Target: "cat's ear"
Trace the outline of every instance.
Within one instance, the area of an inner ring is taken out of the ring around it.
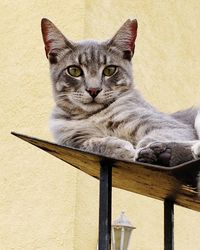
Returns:
[[[111,46],[116,47],[124,52],[124,59],[132,60],[131,59],[134,53],[136,36],[137,36],[137,28],[138,26],[137,21],[136,19],[132,20],[128,19],[117,32],[114,36],[109,42],[109,46]]]
[[[50,62],[51,63],[57,63],[60,51],[64,49],[73,49],[73,47],[72,43],[65,38],[65,37],[53,23],[49,20],[45,18],[44,17],[41,21],[41,27],[43,38],[43,39],[45,46],[46,55]]]

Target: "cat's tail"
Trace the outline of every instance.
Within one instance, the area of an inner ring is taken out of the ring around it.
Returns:
[[[194,126],[196,130],[198,137],[199,141],[200,139],[200,111],[199,109],[195,119],[195,123]]]

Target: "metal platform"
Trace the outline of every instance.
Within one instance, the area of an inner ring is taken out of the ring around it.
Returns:
[[[115,187],[164,201],[164,219],[165,225],[164,229],[165,233],[165,250],[169,250],[173,249],[173,206],[174,204],[191,209],[196,211],[200,211],[200,197],[198,196],[197,183],[197,178],[200,171],[200,159],[184,163],[174,167],[166,167],[149,164],[134,162],[123,161],[116,159],[105,158],[105,156],[79,150],[74,148],[62,146],[43,140],[12,132],[12,134],[32,144],[45,151],[66,162],[80,170],[95,178],[100,179],[100,205],[99,242],[99,250],[110,250],[110,238],[111,216],[111,203],[112,195],[111,186]]]

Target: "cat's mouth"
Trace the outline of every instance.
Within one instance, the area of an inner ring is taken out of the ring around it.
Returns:
[[[88,105],[97,105],[101,104],[102,106],[103,103],[99,101],[99,100],[95,98],[91,98],[90,100],[86,100],[82,101],[83,104]]]
[[[88,105],[95,107],[95,106],[100,107],[107,106],[106,103],[99,100],[97,100],[93,99],[92,101],[87,104]]]
[[[93,99],[90,103],[84,104],[86,105],[94,108],[96,107],[99,108],[97,107],[102,107],[105,105],[102,103],[100,103],[94,100]]]
[[[90,104],[95,105],[95,104],[99,104],[94,98],[90,103]]]
[[[101,103],[98,103],[94,100],[92,101],[91,102],[86,104],[87,103],[82,103],[81,105],[81,102],[78,106],[83,110],[89,114],[92,114],[97,112],[103,109],[104,109],[105,105]]]

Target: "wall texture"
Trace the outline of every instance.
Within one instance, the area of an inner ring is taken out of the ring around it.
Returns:
[[[48,117],[53,103],[51,93],[51,87],[48,72],[48,63],[45,57],[40,31],[40,21],[42,17],[46,17],[53,21],[69,38],[75,40],[89,38],[104,39],[113,35],[126,19],[130,17],[138,18],[139,30],[134,61],[135,82],[147,100],[158,107],[163,111],[169,112],[188,107],[194,104],[199,104],[200,88],[199,80],[200,76],[199,58],[200,52],[200,3],[195,0],[188,1],[184,0],[169,1],[157,0],[86,0],[60,1],[18,0],[12,1],[2,0],[0,4],[1,27],[0,38],[1,44],[0,59],[0,86],[1,116],[0,125],[1,129],[0,202],[0,249],[5,250],[81,250],[90,250],[95,249],[97,241],[98,215],[98,182],[85,174],[79,172],[66,164],[15,138],[8,133],[12,130],[50,140],[52,139],[48,129]],[[131,243],[130,250],[158,250],[163,249],[163,225],[162,218],[163,214],[161,202],[120,190],[114,188],[113,197],[113,218],[117,217],[123,209],[137,228],[134,232]],[[196,250],[200,244],[199,229],[200,217],[198,213],[178,207],[175,208],[175,250]]]

